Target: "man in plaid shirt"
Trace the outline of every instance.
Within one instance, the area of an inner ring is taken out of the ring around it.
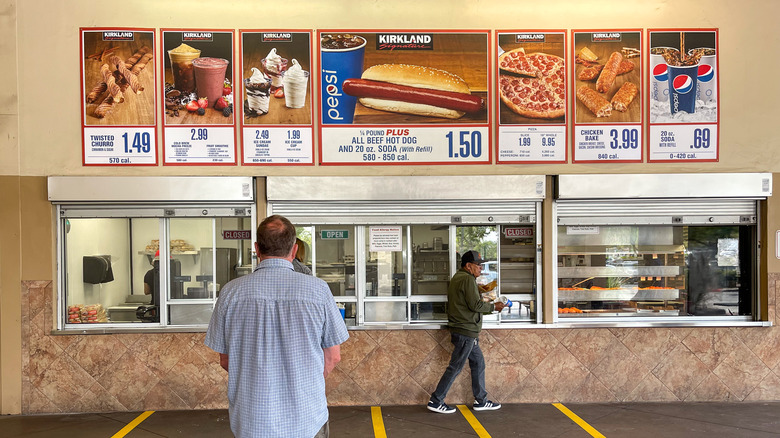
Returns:
[[[324,379],[340,359],[340,344],[349,339],[346,327],[327,284],[320,279],[294,271],[292,262],[297,250],[295,227],[284,217],[276,215],[267,218],[258,226],[256,248],[260,262],[255,272],[232,281],[223,287],[211,318],[204,344],[220,354],[220,363],[228,372],[228,394],[231,429],[237,437],[270,438],[290,437],[303,438],[323,438],[328,436],[328,413]]]

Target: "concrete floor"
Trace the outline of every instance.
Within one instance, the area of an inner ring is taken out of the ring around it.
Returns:
[[[422,406],[383,406],[381,412],[385,435],[375,435],[371,407],[330,407],[330,429],[332,438],[369,437],[405,438],[516,437],[587,437],[592,436],[644,438],[720,438],[747,438],[780,437],[780,402],[766,403],[689,403],[565,404],[567,408],[591,427],[590,433],[551,404],[528,404],[506,405],[499,411],[485,412],[471,412],[478,422],[475,428],[460,411],[449,415],[431,413]],[[159,438],[164,437],[231,437],[227,411],[156,411],[130,431],[119,432],[141,413],[76,414],[72,415],[0,416],[0,436],[4,438],[99,437]],[[485,432],[477,432],[480,425]]]

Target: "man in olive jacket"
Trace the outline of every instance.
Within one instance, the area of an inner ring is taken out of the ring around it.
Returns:
[[[475,400],[472,407],[476,411],[500,409],[501,405],[488,399],[485,387],[485,361],[479,345],[479,334],[482,328],[482,314],[495,310],[500,312],[505,306],[500,301],[493,304],[482,301],[476,281],[481,272],[481,264],[485,262],[477,251],[471,250],[465,253],[461,260],[461,269],[452,277],[448,290],[448,326],[451,332],[451,341],[454,346],[450,362],[430,399],[427,408],[433,412],[449,414],[457,411],[444,402],[447,393],[468,359],[471,371],[472,389]]]

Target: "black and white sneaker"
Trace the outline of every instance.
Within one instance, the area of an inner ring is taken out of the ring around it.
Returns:
[[[484,402],[480,403],[475,400],[473,407],[474,411],[497,410],[501,408],[501,404],[490,400],[485,400]]]
[[[430,400],[427,405],[427,409],[433,412],[445,414],[451,414],[457,411],[456,409],[449,406],[443,402],[438,404]]]

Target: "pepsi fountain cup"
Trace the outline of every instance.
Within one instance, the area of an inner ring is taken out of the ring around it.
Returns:
[[[717,82],[715,77],[716,65],[716,49],[710,48],[698,48],[689,50],[689,54],[695,51],[703,51],[698,67],[697,76],[697,99],[706,103],[712,101],[717,102]]]
[[[669,78],[668,79],[669,96],[671,113],[673,115],[681,111],[691,114],[695,114],[695,110],[697,87],[697,75],[699,64],[689,66],[675,66],[667,65]]]
[[[664,102],[668,100],[669,91],[668,84],[668,70],[666,62],[661,53],[668,50],[678,50],[668,47],[652,47],[650,54],[650,66],[649,66],[651,74],[650,91],[650,95],[651,99],[661,102]]]
[[[360,78],[362,74],[366,40],[361,36],[346,34],[323,34],[321,38],[321,96],[322,106],[321,111],[323,124],[349,124],[353,123],[356,102],[357,98],[343,93],[342,86],[345,79],[352,78]]]

